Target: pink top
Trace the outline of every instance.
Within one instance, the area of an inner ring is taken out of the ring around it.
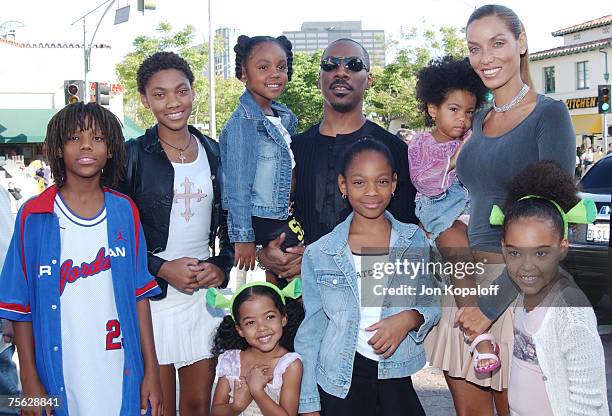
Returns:
[[[456,177],[456,173],[454,169],[447,173],[451,158],[460,146],[462,140],[467,140],[471,134],[471,129],[461,139],[457,139],[442,143],[438,142],[430,132],[419,132],[413,137],[408,146],[409,169],[411,180],[417,191],[417,197],[421,195],[432,197],[443,193],[450,187]]]

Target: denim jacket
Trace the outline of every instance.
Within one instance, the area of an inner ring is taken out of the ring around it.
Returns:
[[[268,119],[249,91],[245,90],[240,99],[239,105],[224,127],[219,139],[224,181],[222,200],[222,207],[229,211],[228,222],[228,234],[231,242],[251,242],[256,240],[251,222],[251,216],[284,220],[288,217],[292,172],[290,150],[281,132]],[[292,136],[296,132],[297,118],[288,108],[276,102],[272,102],[272,107],[281,119],[281,123]]]
[[[299,413],[320,411],[320,400],[317,385],[329,394],[342,398],[346,397],[350,388],[357,344],[360,318],[360,307],[357,278],[348,241],[349,228],[353,217],[352,212],[346,220],[335,227],[333,231],[306,248],[301,269],[305,317],[296,335],[295,349],[303,358],[304,367],[299,404]],[[382,303],[381,320],[406,310],[416,310],[423,316],[424,322],[419,328],[411,331],[392,356],[387,359],[381,358],[378,365],[378,379],[407,377],[419,370],[426,364],[423,343],[426,334],[440,318],[439,298],[431,296],[385,296]],[[396,260],[416,262],[429,262],[428,243],[424,234],[416,225],[402,223],[394,219],[390,213],[385,212],[385,216],[390,222],[398,238],[389,250],[389,263],[395,264]],[[418,287],[417,295],[422,286],[433,288],[432,276],[419,272],[409,285]],[[397,283],[400,278],[395,272],[389,275],[389,286]]]

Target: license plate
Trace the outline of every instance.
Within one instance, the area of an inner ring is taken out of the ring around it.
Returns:
[[[600,242],[609,242],[609,232],[610,228],[609,224],[588,224],[587,233],[587,241]]]

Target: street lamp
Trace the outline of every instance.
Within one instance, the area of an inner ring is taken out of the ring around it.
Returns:
[[[71,25],[72,26],[82,20],[83,26],[83,38],[84,60],[84,78],[85,93],[90,89],[87,81],[87,75],[89,71],[89,64],[92,45],[101,23],[105,16],[116,1],[117,0],[107,0],[102,3],[73,22]],[[88,46],[87,44],[86,29],[86,17],[106,5],[108,5],[98,22]],[[125,14],[126,8],[118,9],[123,12],[122,16],[118,19],[116,15],[115,24],[123,23],[129,19]],[[127,10],[127,14],[129,17],[129,7]]]
[[[209,110],[210,116],[209,129],[210,137],[216,140],[216,136],[215,91],[214,87],[215,83],[214,52],[214,43],[212,23],[211,8],[212,0],[208,0],[208,9],[209,31],[209,95],[210,99]]]
[[[6,21],[0,24],[0,37],[2,37],[6,39],[12,34],[14,38],[15,30],[16,28],[20,28],[25,26],[21,21],[13,20],[9,20],[11,21]]]

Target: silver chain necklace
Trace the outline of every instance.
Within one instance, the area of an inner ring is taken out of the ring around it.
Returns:
[[[524,84],[519,92],[510,102],[498,107],[495,102],[495,99],[493,99],[493,107],[494,111],[498,113],[507,111],[515,106],[523,99],[530,89],[530,87],[526,84]]]
[[[180,163],[185,163],[186,157],[183,153],[190,147],[192,140],[193,134],[190,134],[187,145],[183,148],[177,147],[172,145],[159,137],[160,141],[161,141],[168,146],[174,149],[179,151],[179,155],[178,157],[180,161]]]

